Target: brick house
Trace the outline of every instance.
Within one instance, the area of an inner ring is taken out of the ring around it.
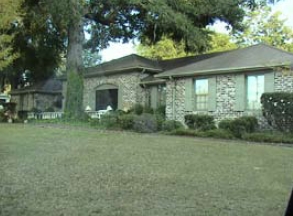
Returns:
[[[227,118],[233,118],[245,115],[255,115],[261,119],[260,97],[263,92],[284,91],[293,91],[293,75],[290,70],[293,63],[293,54],[262,44],[226,52],[207,54],[168,60],[152,60],[136,55],[131,55],[90,68],[86,69],[84,83],[84,108],[88,107],[91,111],[105,109],[109,105],[114,109],[126,110],[138,103],[156,108],[160,105],[166,105],[166,118],[180,121],[184,121],[184,115],[192,113],[213,115],[217,121]],[[66,80],[63,85],[63,95],[66,95]]]

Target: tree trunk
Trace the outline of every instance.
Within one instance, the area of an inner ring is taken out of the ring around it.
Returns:
[[[83,66],[82,59],[82,46],[84,38],[82,18],[78,20],[71,21],[68,27],[68,38],[67,61],[66,67],[67,73],[67,86],[65,106],[65,113],[67,117],[76,119],[80,119],[83,115],[83,77],[82,70]]]

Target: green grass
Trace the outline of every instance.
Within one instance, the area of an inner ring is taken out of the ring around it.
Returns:
[[[205,139],[117,132],[100,132],[96,130],[58,125],[56,128],[44,126],[16,124],[0,124],[0,215],[104,215],[144,215],[148,216],[159,215],[221,215],[225,216],[230,215],[261,215],[270,216],[283,215],[293,182],[293,147],[277,146],[238,143],[234,141],[219,141],[212,139]]]

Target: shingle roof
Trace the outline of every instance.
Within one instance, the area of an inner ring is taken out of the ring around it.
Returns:
[[[48,93],[50,94],[55,93],[61,93],[62,89],[62,84],[61,80],[53,79],[47,79],[49,80],[39,82],[31,86],[23,87],[25,88],[16,89],[10,92],[10,94],[22,94],[31,92]]]
[[[264,44],[260,44],[249,47],[235,50],[200,61],[179,68],[168,70],[157,75],[154,76],[158,78],[179,77],[197,75],[211,74],[215,74],[233,72],[249,70],[255,70],[259,69],[270,68],[274,66],[284,66],[293,64],[293,54]]]
[[[86,68],[85,71],[85,77],[99,76],[112,74],[114,73],[132,71],[135,69],[143,69],[153,73],[157,73],[162,71],[162,69],[158,61],[148,59],[135,54],[134,54],[127,56],[107,62],[101,64],[94,67]]]
[[[160,64],[164,71],[173,69],[181,67],[194,63],[201,61],[217,56],[230,52],[228,51],[224,52],[220,52],[205,54],[200,55],[183,57],[179,58],[165,60],[161,60],[160,63]]]

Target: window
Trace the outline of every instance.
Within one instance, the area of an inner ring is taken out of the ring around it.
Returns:
[[[165,105],[166,103],[166,86],[164,85],[159,85],[158,88],[158,96],[157,100],[158,100],[157,102],[158,106]]]
[[[249,75],[251,76],[247,76],[247,109],[253,110],[257,110],[261,108],[261,105],[260,100],[261,96],[264,92],[264,75]]]
[[[196,80],[195,81],[195,98],[196,110],[207,110],[208,106],[208,79],[198,79]]]
[[[96,110],[106,110],[108,106],[111,106],[112,109],[115,110],[118,108],[118,89],[104,89],[102,90],[97,90],[96,93]]]

